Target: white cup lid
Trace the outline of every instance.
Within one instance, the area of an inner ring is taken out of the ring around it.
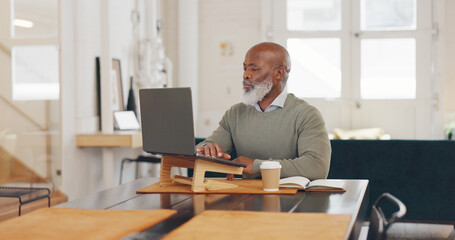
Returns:
[[[281,169],[281,164],[279,162],[273,161],[265,161],[261,163],[260,168],[261,169]]]

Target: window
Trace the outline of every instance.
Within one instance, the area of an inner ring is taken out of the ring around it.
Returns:
[[[341,96],[341,75],[340,52],[340,39],[336,38],[289,38],[287,41],[287,49],[291,53],[292,70],[290,74],[290,79],[288,83],[288,87],[295,95],[303,97],[311,97],[316,98],[321,97],[336,98]]]
[[[404,39],[367,39],[361,40],[361,95],[362,99],[414,99],[416,96],[416,67],[415,69],[416,46],[414,38],[406,38]]]
[[[13,100],[55,100],[59,98],[59,73],[58,69],[59,63],[58,50],[56,46],[50,45],[40,45],[36,46],[17,46],[12,48],[12,68],[13,90]]]
[[[416,30],[416,0],[361,0],[361,30]]]
[[[292,66],[287,85],[287,90],[318,108],[324,117],[329,132],[336,128],[354,129],[374,127],[381,128],[393,138],[410,139],[424,139],[435,138],[434,129],[440,125],[433,120],[440,119],[439,102],[433,98],[436,84],[436,78],[433,72],[432,52],[434,52],[434,27],[432,23],[433,9],[444,9],[433,7],[438,1],[418,0],[289,0],[285,1],[275,0],[264,0],[264,11],[270,11],[272,16],[263,13],[264,40],[276,42],[286,46],[291,56]]]
[[[281,1],[275,1],[274,6],[284,12],[281,22],[286,24],[286,31],[273,31],[281,35],[290,53],[293,64],[293,70],[288,81],[288,91],[293,93],[302,98],[340,98],[344,93],[345,97],[350,94],[352,98],[371,99],[416,99],[416,64],[418,33],[417,35],[417,0],[360,0],[356,1],[338,0],[286,0],[286,7],[277,7]],[[356,82],[345,78],[353,78],[359,72],[360,80]],[[343,84],[348,86],[343,93]],[[360,89],[356,94],[355,89]]]
[[[59,62],[58,39],[58,0],[11,0],[11,37],[12,45],[11,50],[12,72],[12,92],[13,100],[17,101],[26,100],[55,100],[59,98]]]
[[[304,1],[298,0],[287,0],[287,29],[290,31],[309,31],[332,30],[341,30],[341,0],[308,0]]]

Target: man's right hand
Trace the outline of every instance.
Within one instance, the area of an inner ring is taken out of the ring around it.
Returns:
[[[230,159],[232,157],[228,154],[223,152],[222,148],[221,147],[218,143],[209,143],[205,145],[196,149],[199,154],[201,154],[212,157],[222,158],[226,159]]]

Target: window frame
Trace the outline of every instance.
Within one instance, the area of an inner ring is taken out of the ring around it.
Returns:
[[[396,30],[380,31],[376,30],[362,31],[360,22],[361,16],[360,10],[361,6],[361,0],[341,0],[341,30],[319,31],[288,31],[286,27],[286,5],[286,1],[278,0],[262,0],[262,18],[261,25],[263,41],[273,41],[285,45],[288,38],[339,38],[341,43],[341,97],[330,100],[348,101],[369,100],[361,98],[360,48],[362,39],[406,38],[415,38],[416,44],[416,88],[415,99],[386,99],[389,100],[405,100],[426,99],[431,98],[432,93],[427,89],[433,89],[434,83],[432,70],[433,48],[432,38],[434,31],[432,27],[432,14],[433,6],[432,1],[416,0],[417,4],[416,9],[416,30]],[[320,97],[322,98],[310,98],[323,100],[328,98]]]

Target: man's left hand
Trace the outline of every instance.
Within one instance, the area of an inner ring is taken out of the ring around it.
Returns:
[[[252,171],[254,159],[249,158],[242,156],[239,157],[233,160],[235,162],[243,163],[247,165],[248,166],[243,168],[243,172],[247,174],[253,174],[253,169]]]

